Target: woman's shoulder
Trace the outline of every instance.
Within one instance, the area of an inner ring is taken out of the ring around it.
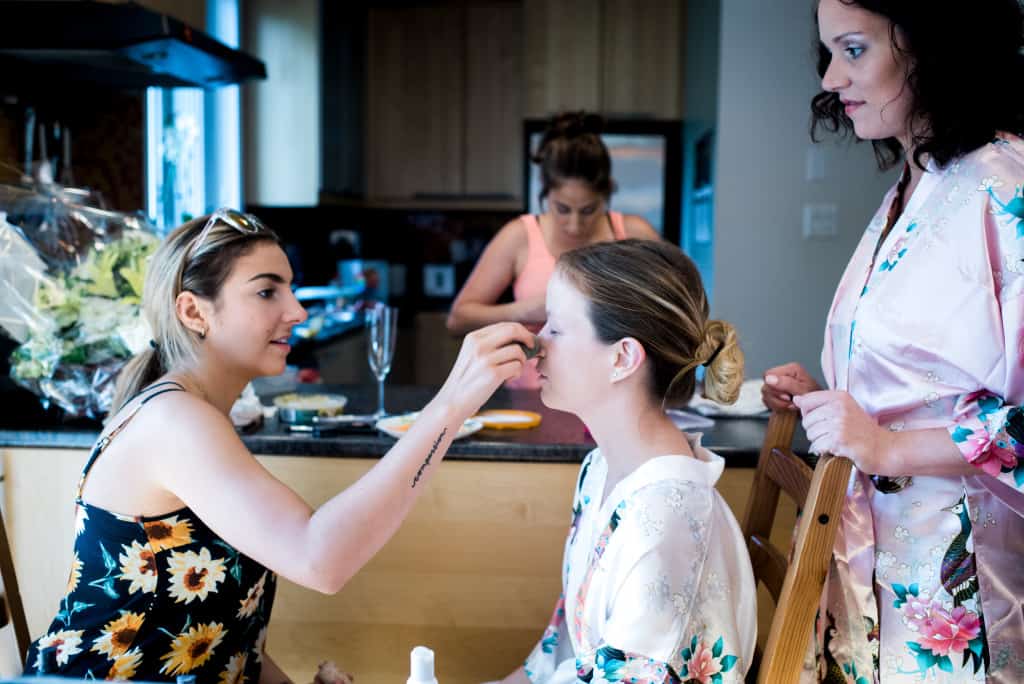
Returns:
[[[643,239],[660,239],[660,235],[646,219],[641,216],[632,214],[623,214],[623,220],[625,232],[627,238]]]
[[[958,163],[960,168],[976,176],[980,184],[987,179],[997,179],[1020,183],[1024,183],[1024,139],[1015,134],[999,132],[992,141],[967,154]]]

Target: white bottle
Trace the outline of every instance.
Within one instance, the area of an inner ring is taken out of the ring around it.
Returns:
[[[423,646],[417,646],[411,651],[410,658],[410,676],[407,681],[407,684],[438,684],[437,680],[434,673],[434,652],[430,649]]]

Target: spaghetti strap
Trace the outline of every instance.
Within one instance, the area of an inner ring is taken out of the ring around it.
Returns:
[[[178,387],[181,391],[185,391],[185,389],[179,382],[168,380],[152,384],[145,387],[126,399],[117,409],[114,413],[118,413],[133,400],[144,393],[161,386],[170,385]]]
[[[150,394],[137,404],[117,426],[99,439],[95,445],[84,467],[77,485],[75,499],[77,503],[82,503],[81,497],[85,482],[89,472],[98,458],[112,441],[127,425],[147,402],[159,395],[171,392],[186,391],[184,387],[175,381],[164,381],[149,386],[141,390],[130,398],[119,408],[118,412],[131,401],[139,396],[156,388],[171,385],[173,387],[166,387]]]

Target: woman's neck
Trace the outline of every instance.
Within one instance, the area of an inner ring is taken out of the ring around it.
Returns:
[[[608,466],[605,490],[602,500],[603,502],[616,484],[648,460],[660,456],[672,454],[694,456],[685,433],[681,432],[659,406],[649,402],[639,402],[635,396],[628,392],[619,392],[620,397],[610,399],[590,415],[581,416],[594,438]],[[638,412],[637,405],[642,407]]]
[[[167,378],[183,385],[186,390],[195,394],[216,408],[218,412],[228,416],[235,401],[251,378],[244,377],[220,364],[214,363],[208,359],[202,359],[194,366],[167,374]]]

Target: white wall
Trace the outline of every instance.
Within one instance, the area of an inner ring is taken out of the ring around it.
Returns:
[[[813,48],[813,0],[721,0],[720,72],[715,167],[715,250],[713,315],[736,324],[747,359],[747,377],[759,376],[768,366],[798,360],[819,378],[824,322],[836,285],[855,246],[896,173],[879,174],[869,145],[825,144],[826,179],[808,182],[805,177],[810,98],[818,91]],[[837,203],[840,212],[837,238],[803,240],[801,226],[804,203]]]
[[[243,158],[245,203],[281,206],[316,205],[320,188],[321,150],[320,121],[320,53],[319,4],[317,0],[243,0],[243,50],[264,61],[268,74],[267,80],[250,82],[243,86]]]

